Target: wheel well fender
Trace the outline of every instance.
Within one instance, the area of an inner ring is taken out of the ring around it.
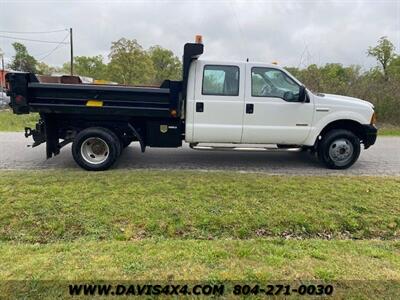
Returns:
[[[353,133],[362,141],[366,138],[364,129],[363,128],[362,124],[356,121],[347,119],[341,119],[343,120],[338,120],[328,123],[321,131],[317,136],[317,137],[314,143],[314,146],[316,146],[319,140],[328,132],[334,129],[344,129],[352,132]]]

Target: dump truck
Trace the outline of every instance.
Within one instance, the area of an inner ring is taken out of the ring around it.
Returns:
[[[46,143],[46,158],[57,155],[65,145],[72,143],[72,155],[78,166],[91,171],[100,171],[110,168],[129,144],[137,141],[143,153],[147,147],[181,147],[185,141],[194,149],[220,149],[252,148],[264,150],[273,144],[275,149],[297,148],[312,151],[327,168],[344,169],[354,164],[359,157],[362,145],[366,149],[375,143],[377,135],[376,118],[373,105],[367,101],[344,96],[316,93],[308,89],[285,69],[275,64],[252,62],[210,61],[199,59],[205,48],[200,38],[194,43],[184,44],[182,80],[176,81],[167,79],[158,87],[129,86],[110,84],[84,84],[77,77],[65,76],[57,82],[43,82],[36,74],[20,72],[7,73],[6,78],[11,108],[15,114],[39,113],[40,119],[34,128],[25,127],[25,137],[33,137],[33,147]]]

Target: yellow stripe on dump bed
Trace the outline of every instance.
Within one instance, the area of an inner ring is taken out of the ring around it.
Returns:
[[[86,106],[91,107],[102,107],[103,105],[103,101],[97,100],[88,100],[86,104]]]

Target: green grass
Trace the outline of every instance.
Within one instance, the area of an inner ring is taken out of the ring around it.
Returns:
[[[383,126],[380,128],[379,128],[378,132],[380,136],[400,136],[400,127],[396,126],[392,126],[388,125],[387,126]]]
[[[352,280],[364,280],[359,285],[363,296],[374,297],[389,293],[386,286],[389,280],[400,282],[400,177],[348,177],[270,176],[263,174],[245,174],[222,172],[164,171],[113,171],[97,173],[78,171],[0,171],[0,280],[143,280],[174,281],[191,280],[212,282],[231,281],[255,282],[306,280],[342,281],[341,286],[352,286]],[[11,294],[10,285],[0,285],[0,291]],[[379,283],[374,293],[370,292],[372,282]],[[43,290],[34,285],[37,292]]]
[[[34,128],[36,123],[39,119],[39,115],[35,113],[20,115],[16,115],[11,112],[12,111],[6,110],[0,110],[0,131],[23,131],[25,127],[29,127]]]
[[[77,241],[72,243],[64,242],[42,245],[38,244],[32,245],[8,243],[0,243],[0,256],[2,257],[0,278],[10,280],[23,280],[27,278],[33,278],[37,280],[78,280],[102,279],[125,280],[147,280],[156,279],[161,281],[174,280],[189,280],[196,281],[225,280],[246,281],[295,280],[301,278],[309,280],[400,280],[400,241],[357,241],[345,240],[341,241],[309,240],[262,239],[242,240],[180,240],[150,239],[136,242],[98,241]]]
[[[57,298],[61,295],[66,296],[68,284],[75,283],[80,284],[88,282],[98,284],[102,281],[107,284],[147,284],[151,282],[161,284],[171,284],[222,283],[227,284],[226,297],[232,292],[232,285],[240,283],[245,284],[259,283],[263,286],[270,283],[298,285],[305,282],[332,284],[335,289],[336,299],[376,299],[380,298],[397,299],[400,294],[400,241],[360,241],[344,240],[340,241],[310,240],[259,239],[245,240],[199,240],[147,239],[139,241],[89,241],[61,242],[43,245],[39,244],[28,244],[0,243],[0,291],[2,295],[18,295],[20,299],[27,297],[38,299],[45,295],[51,299]]]
[[[78,239],[97,240],[134,240],[147,238],[212,239],[226,238],[245,239],[261,237],[287,237],[356,238],[360,239],[371,238],[394,239],[400,237],[400,177],[299,177],[269,176],[261,174],[238,174],[214,172],[148,171],[115,171],[94,174],[82,171],[0,172],[0,241],[34,242],[45,243]]]

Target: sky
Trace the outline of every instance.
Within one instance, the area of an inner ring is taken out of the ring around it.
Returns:
[[[51,1],[38,1],[0,0],[0,45],[7,63],[14,54],[11,43],[17,41],[7,37],[14,37],[54,42],[69,41],[67,28],[73,27],[74,56],[103,55],[106,60],[112,42],[122,37],[136,40],[146,49],[154,45],[160,45],[173,51],[177,56],[181,57],[184,43],[194,41],[195,34],[202,34],[205,47],[204,58],[215,60],[243,61],[248,60],[268,63],[275,61],[284,66],[305,67],[310,64],[340,63],[344,65],[358,64],[366,69],[376,65],[376,61],[365,54],[369,46],[375,45],[381,36],[388,36],[400,53],[400,0],[350,1],[345,0],[327,1],[288,1],[268,0],[226,1],[222,0],[128,1],[91,1],[87,0]],[[70,59],[69,44],[46,43],[20,40],[25,44],[32,55],[48,64],[59,66]],[[49,33],[36,33],[49,31],[58,31]]]

